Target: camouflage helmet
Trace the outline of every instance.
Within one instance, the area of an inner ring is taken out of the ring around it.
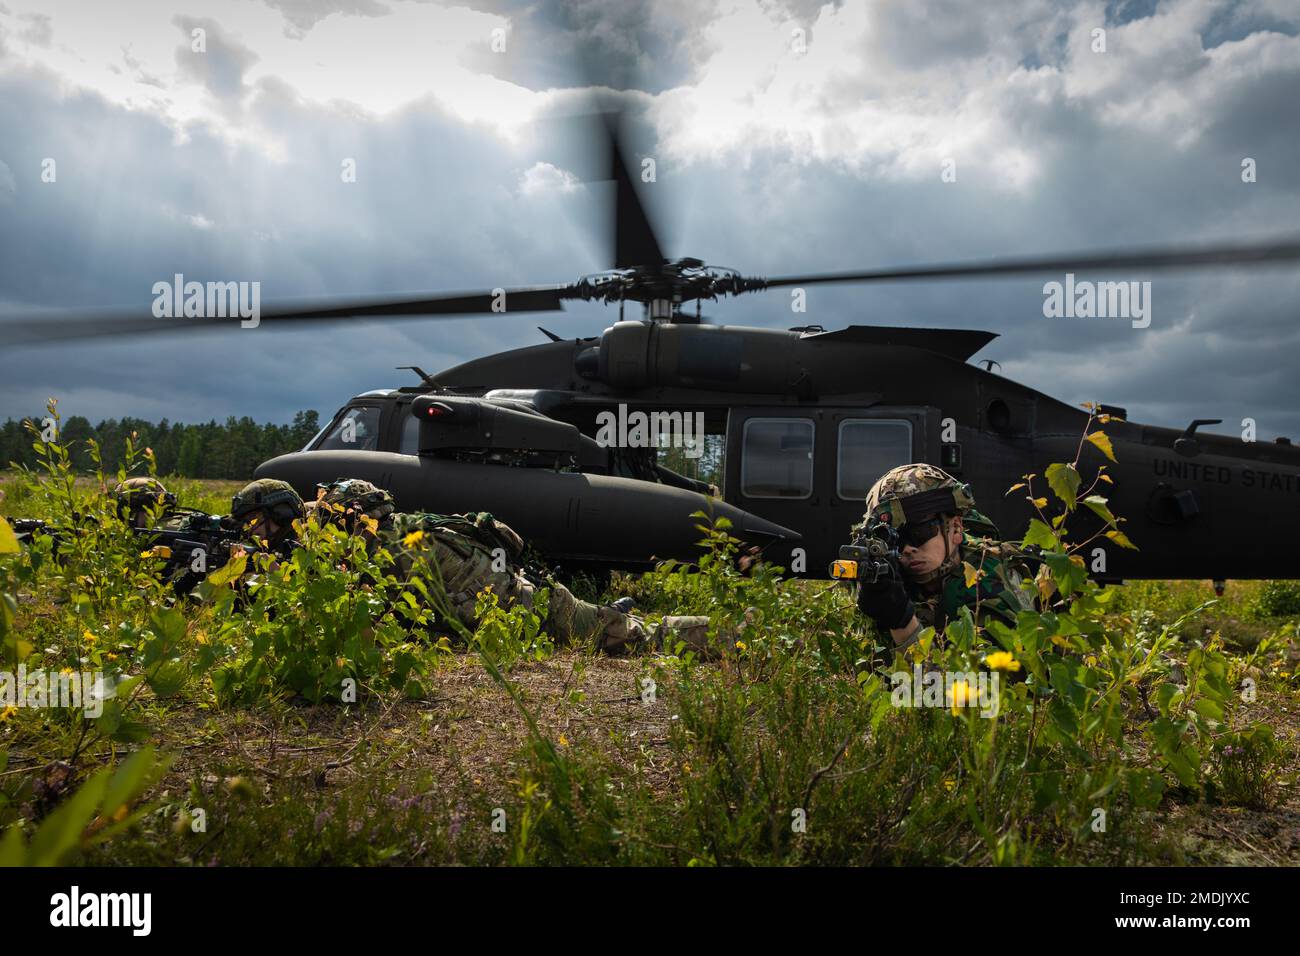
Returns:
[[[292,486],[286,482],[274,479],[258,479],[248,484],[233,497],[231,504],[231,518],[240,523],[250,514],[259,510],[264,511],[270,519],[283,526],[289,526],[293,521],[305,518],[304,504]]]
[[[161,506],[168,509],[176,504],[176,496],[168,491],[158,479],[151,477],[133,477],[118,483],[113,490],[112,495],[116,501],[118,513],[125,519],[133,513],[150,507]]]
[[[318,488],[322,493],[318,499],[335,509],[360,513],[377,520],[381,520],[396,511],[395,501],[391,493],[366,480],[355,479],[337,479],[333,482],[318,484]]]
[[[896,527],[937,514],[965,515],[974,508],[974,500],[969,485],[958,480],[935,466],[923,463],[915,463],[895,468],[885,474],[873,485],[866,497],[867,520],[878,520]]]

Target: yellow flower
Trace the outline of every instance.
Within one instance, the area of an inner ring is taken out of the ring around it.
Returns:
[[[17,706],[10,705],[1,710],[0,711],[0,722],[6,721],[18,713]]]
[[[954,715],[959,714],[961,707],[974,703],[976,698],[975,692],[967,681],[959,680],[953,683],[947,694]]]
[[[565,735],[561,734],[558,740],[560,746],[564,747],[568,746],[568,741]]]
[[[735,642],[735,647],[741,650],[746,650],[747,646],[745,642],[739,640]]]
[[[985,659],[986,665],[991,669],[997,671],[1015,672],[1021,670],[1021,664],[1015,660],[1012,654],[1007,651],[999,651],[989,654]]]
[[[106,654],[107,660],[111,662],[117,660],[118,655],[114,653],[110,652]]]
[[[416,530],[406,535],[403,539],[403,545],[408,548],[413,547],[421,542],[425,533],[421,530]]]
[[[954,790],[956,785],[956,781],[952,779],[947,779],[943,781],[943,785],[945,789],[950,792]]]
[[[89,629],[85,629],[82,636],[85,643],[90,644],[96,643],[96,637]]]

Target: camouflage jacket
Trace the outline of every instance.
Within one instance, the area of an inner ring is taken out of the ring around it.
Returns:
[[[487,513],[445,516],[425,513],[394,513],[380,521],[371,549],[385,548],[394,559],[393,573],[400,579],[407,579],[418,566],[440,586],[452,600],[453,606],[472,599],[485,585],[499,581],[502,575],[513,575],[523,553],[524,543],[513,530]]]
[[[385,549],[394,557],[394,574],[401,580],[422,576],[438,616],[449,611],[470,629],[476,626],[476,599],[479,592],[490,585],[503,605],[518,603],[531,609],[538,588],[547,587],[550,593],[544,626],[557,642],[590,644],[608,653],[620,653],[644,642],[646,636],[641,621],[610,607],[600,607],[578,599],[560,583],[526,575],[521,568],[525,544],[513,529],[483,512],[462,515],[394,514],[380,522],[372,547]],[[447,604],[442,606],[438,591],[446,592]]]
[[[954,570],[937,581],[924,585],[908,584],[908,592],[914,603],[917,616],[923,626],[932,626],[940,632],[959,614],[960,608],[969,606],[978,623],[985,621],[991,613],[1010,626],[1014,626],[1017,613],[1022,610],[1032,610],[1035,606],[1034,594],[1021,589],[1021,583],[1034,580],[1039,561],[1015,543],[995,541],[966,534],[961,549],[961,561]],[[970,586],[966,586],[966,564],[983,574]]]

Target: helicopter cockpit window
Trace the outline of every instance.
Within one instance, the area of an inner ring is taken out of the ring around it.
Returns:
[[[379,406],[356,406],[346,410],[317,446],[315,450],[378,451],[380,411]]]
[[[808,498],[812,495],[813,467],[814,423],[807,419],[773,418],[769,419],[750,419],[744,424],[741,477],[742,495],[753,498]]]
[[[842,421],[839,425],[837,490],[840,498],[862,501],[876,480],[893,468],[913,461],[911,446],[911,424],[904,420],[877,420],[856,419]]]
[[[419,450],[420,420],[409,413],[409,405],[398,406],[405,413],[401,415],[403,423],[398,452],[405,455],[417,455]]]

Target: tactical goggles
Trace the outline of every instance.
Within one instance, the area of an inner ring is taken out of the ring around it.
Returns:
[[[908,547],[920,548],[942,531],[942,518],[934,517],[925,520],[909,522],[898,529],[899,548]]]
[[[251,533],[267,521],[267,515],[262,509],[257,509],[246,513],[237,520],[241,529],[244,533]]]

